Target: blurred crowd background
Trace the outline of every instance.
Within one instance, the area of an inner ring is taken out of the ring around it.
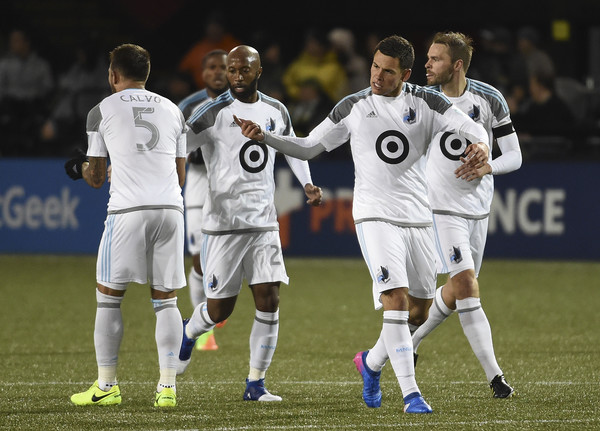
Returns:
[[[526,160],[600,160],[600,0],[587,0],[533,2],[508,0],[500,3],[468,2],[389,3],[286,2],[213,2],[186,0],[0,0],[0,157],[68,157],[78,148],[86,149],[85,121],[88,110],[109,93],[107,81],[108,52],[121,42],[139,43],[151,52],[153,69],[147,87],[177,102],[202,87],[201,58],[208,51],[218,48],[228,50],[239,44],[250,44],[260,51],[263,67],[259,90],[286,103],[298,136],[306,135],[342,97],[368,86],[373,47],[382,37],[397,33],[414,43],[416,55],[411,82],[425,85],[425,63],[429,39],[436,31],[459,31],[469,35],[476,41],[473,60],[467,76],[496,86],[506,97]],[[347,158],[350,154],[340,149],[322,157]]]

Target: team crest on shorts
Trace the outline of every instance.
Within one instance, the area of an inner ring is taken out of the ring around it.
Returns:
[[[462,253],[459,247],[453,246],[451,251],[450,252],[450,262],[456,264],[460,263],[462,260]]]
[[[377,282],[381,284],[385,284],[390,280],[389,276],[389,272],[387,268],[388,267],[381,266],[378,271],[377,274]]]
[[[211,279],[208,284],[208,287],[213,291],[215,291],[216,290],[218,285],[218,280],[214,273]]]

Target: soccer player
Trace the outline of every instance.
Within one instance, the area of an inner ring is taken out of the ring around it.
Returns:
[[[73,179],[83,178],[92,188],[101,188],[106,178],[108,157],[111,161],[110,195],[105,226],[99,247],[96,271],[97,287],[96,294],[97,304],[94,337],[98,374],[96,382],[86,391],[72,395],[71,400],[75,405],[115,405],[121,403],[121,394],[117,380],[117,361],[123,333],[121,304],[129,282],[143,284],[149,282],[152,301],[156,317],[155,335],[158,351],[160,378],[157,386],[154,405],[160,407],[172,407],[176,405],[176,383],[177,355],[181,344],[182,320],[177,304],[176,291],[185,286],[184,249],[184,224],[182,187],[185,181],[186,133],[187,127],[181,111],[169,100],[144,88],[150,71],[150,55],[144,48],[131,44],[122,44],[111,51],[108,80],[113,93],[90,110],[87,119],[88,146],[87,157],[78,157],[65,162],[66,173]]]
[[[385,363],[390,360],[404,397],[404,411],[408,413],[431,413],[432,409],[423,398],[415,379],[410,323],[414,327],[424,322],[435,291],[435,256],[431,209],[428,202],[425,172],[426,153],[433,136],[440,132],[453,130],[476,143],[467,150],[463,159],[465,166],[456,170],[459,176],[488,159],[486,150],[488,138],[483,128],[454,106],[441,93],[408,83],[414,61],[413,45],[401,36],[394,35],[381,40],[375,50],[371,67],[370,87],[342,99],[325,119],[305,138],[280,137],[263,130],[260,125],[243,119],[237,119],[245,136],[255,139],[294,157],[310,159],[326,150],[330,151],[350,140],[355,170],[353,212],[359,244],[373,281],[372,288],[375,309],[383,308],[383,322],[380,337],[372,349],[355,354],[354,362],[363,379],[363,398],[368,407],[381,407],[380,373]]]
[[[203,216],[201,257],[207,301],[197,306],[189,320],[184,321],[184,335],[179,357],[181,361],[180,373],[184,372],[189,363],[195,339],[231,315],[245,277],[252,292],[256,308],[254,321],[250,335],[250,368],[243,399],[249,401],[281,401],[281,397],[272,394],[265,388],[264,379],[277,345],[279,322],[279,291],[281,282],[289,283],[282,255],[274,197],[275,188],[274,173],[275,150],[242,136],[232,115],[236,111],[262,124],[276,134],[294,135],[288,111],[280,102],[258,91],[258,81],[262,71],[259,53],[252,47],[241,45],[230,51],[227,57],[227,77],[230,89],[215,99],[196,109],[187,122],[198,138],[189,141],[188,150],[193,151],[199,144],[207,167],[208,181],[208,196],[205,202]],[[321,200],[321,189],[312,184],[308,162],[286,157],[288,163],[305,190],[309,204],[319,205]]]
[[[192,306],[195,307],[199,304],[206,301],[206,296],[204,292],[202,271],[200,261],[200,246],[202,219],[202,210],[208,189],[206,167],[202,158],[201,150],[199,148],[189,154],[187,159],[188,163],[184,193],[186,232],[188,249],[192,257],[193,264],[188,276],[188,282]],[[227,52],[219,49],[208,52],[202,60],[202,75],[205,88],[194,93],[185,98],[179,103],[179,107],[183,113],[187,120],[194,110],[204,103],[215,98],[227,90],[228,86],[226,75],[226,60]],[[197,350],[217,350],[218,346],[215,339],[214,330],[210,330],[197,339],[196,346]],[[187,137],[188,141],[194,140],[197,135],[188,130]]]
[[[484,370],[495,398],[509,398],[515,391],[506,381],[495,357],[490,326],[481,304],[478,280],[487,234],[489,212],[493,196],[493,175],[505,174],[520,168],[522,159],[518,138],[513,128],[507,103],[501,93],[490,85],[466,77],[473,51],[471,38],[461,33],[436,33],[429,48],[426,69],[427,83],[445,94],[454,104],[487,130],[491,142],[495,139],[502,154],[492,160],[491,153],[485,164],[469,174],[471,181],[464,181],[449,173],[461,163],[459,158],[471,143],[452,132],[438,133],[433,140],[428,158],[427,171],[430,203],[432,207],[438,255],[438,272],[450,274],[445,284],[438,288],[427,320],[413,335],[415,354],[423,338],[439,325],[456,310],[465,335]]]

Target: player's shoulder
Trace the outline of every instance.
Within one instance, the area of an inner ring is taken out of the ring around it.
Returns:
[[[373,96],[371,86],[352,94],[346,96],[339,101],[335,106],[328,116],[333,123],[337,123],[344,118],[348,116],[355,106],[360,102],[369,98]]]
[[[187,120],[187,123],[194,132],[198,133],[203,130],[213,126],[220,112],[231,105],[235,100],[229,91],[226,91],[214,99],[208,100],[204,103],[200,104],[192,113]]]
[[[477,94],[483,97],[490,97],[488,96],[497,97],[503,97],[501,92],[496,88],[490,84],[475,79],[467,78],[467,86],[465,91]]]
[[[403,87],[402,93],[422,102],[432,110],[442,114],[452,105],[452,102],[443,94],[438,86],[423,86],[416,84],[406,82]]]
[[[204,101],[209,98],[208,93],[206,89],[202,89],[191,94],[181,100],[178,104],[179,109],[183,112],[189,111],[189,113],[200,103]]]
[[[481,81],[468,78],[467,81],[467,86],[465,91],[478,97],[486,101],[489,105],[492,111],[499,118],[509,114],[509,107],[504,97],[500,91],[493,86],[487,83]]]

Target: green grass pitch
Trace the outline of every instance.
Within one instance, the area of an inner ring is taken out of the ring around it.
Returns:
[[[464,336],[456,315],[451,317],[422,343],[416,373],[418,385],[435,412],[430,415],[403,415],[401,392],[389,363],[382,372],[383,405],[378,409],[367,409],[361,398],[362,382],[351,361],[356,351],[372,348],[381,328],[381,313],[373,309],[367,268],[361,259],[286,259],[290,285],[282,287],[280,309],[280,336],[273,363],[267,375],[267,388],[284,398],[282,403],[250,403],[241,401],[248,368],[248,337],[253,317],[253,306],[248,288],[244,288],[228,324],[215,331],[220,350],[194,353],[186,374],[178,379],[178,407],[168,410],[153,408],[153,396],[159,372],[154,336],[155,319],[147,286],[131,285],[122,306],[126,329],[119,360],[119,379],[124,403],[115,407],[77,407],[70,404],[70,394],[87,389],[96,378],[93,332],[95,309],[95,256],[58,256],[0,255],[0,430],[276,430],[600,430],[600,263],[485,260],[480,278],[483,305],[491,324],[497,358],[518,396],[507,400],[493,399],[482,370]],[[179,294],[179,306],[185,318],[192,312],[187,287]]]

